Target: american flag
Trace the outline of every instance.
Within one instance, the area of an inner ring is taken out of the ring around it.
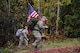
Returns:
[[[31,17],[38,18],[39,16],[39,15],[34,9],[31,5],[30,5],[28,13],[28,17],[27,22],[30,21]]]

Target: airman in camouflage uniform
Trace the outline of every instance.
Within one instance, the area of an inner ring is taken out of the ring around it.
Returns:
[[[28,40],[29,40],[27,36],[28,34],[28,29],[26,25],[25,28],[26,29],[18,29],[17,33],[19,34],[19,45],[18,46],[20,49],[23,42],[24,41],[26,46],[28,46]],[[20,30],[21,30],[21,31],[20,32]],[[17,34],[16,33],[16,35],[17,35]]]
[[[34,42],[33,41],[32,46],[37,47],[37,46],[41,39],[43,35],[43,31],[41,31],[45,28],[48,28],[48,26],[45,26],[45,21],[48,19],[44,16],[42,16],[41,20],[39,20],[35,26],[33,31],[32,32],[35,38],[36,38]]]

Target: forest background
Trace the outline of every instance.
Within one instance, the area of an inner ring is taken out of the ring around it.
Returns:
[[[41,16],[45,15],[47,18],[48,19],[46,23],[49,27],[48,31],[47,29],[45,33],[46,34],[46,38],[52,40],[62,39],[69,38],[79,38],[80,36],[80,0],[60,0],[60,2],[57,1],[59,0],[40,0],[40,16]],[[23,28],[26,24],[27,23],[28,11],[29,7],[28,2],[33,6],[36,11],[38,11],[38,0],[27,0],[29,1],[25,0],[0,0],[0,47],[6,47],[8,42],[15,43],[17,42],[17,37],[16,39],[15,32],[18,30],[16,29]],[[59,19],[57,19],[57,7],[58,3],[60,6]],[[56,23],[58,20],[58,34],[56,34]]]

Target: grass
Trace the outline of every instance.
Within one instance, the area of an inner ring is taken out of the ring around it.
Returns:
[[[1,48],[0,51],[0,53],[10,53],[9,49],[7,48]]]
[[[46,40],[47,41],[41,41],[39,45],[39,49],[42,50],[44,50],[54,48],[60,47],[73,46],[80,46],[80,41],[77,39],[65,39],[67,40],[62,40],[54,41],[54,42]],[[32,51],[32,48],[28,49],[30,50],[25,49],[27,50],[18,51],[17,53],[29,51]]]
[[[66,46],[80,46],[80,39],[66,39],[66,40],[58,40],[58,41],[54,41],[53,43],[52,41],[49,40],[42,41],[39,43],[39,48],[40,50],[46,50],[46,49],[57,48],[57,47],[66,47]],[[18,49],[17,48],[14,48],[15,50],[14,49],[15,53],[23,53],[28,51],[32,51],[34,49],[30,46],[30,48],[25,48],[24,50]],[[17,49],[17,50],[16,49]],[[15,50],[16,50],[16,51]],[[1,52],[0,53],[1,53]]]
[[[15,53],[24,53],[28,51],[26,50],[19,50],[19,51]]]
[[[41,48],[39,49],[44,49],[53,48],[60,47],[73,46],[80,46],[80,41],[79,41],[76,39],[68,39],[66,40],[62,40],[51,42],[52,41],[47,41],[44,43],[45,42],[40,42],[40,44]]]

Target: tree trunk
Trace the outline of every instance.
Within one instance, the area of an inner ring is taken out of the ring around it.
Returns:
[[[57,15],[56,26],[56,32],[58,32],[59,24],[58,25],[59,20],[59,16],[60,10],[60,4],[58,4],[57,9]],[[60,2],[60,0],[57,1]]]

